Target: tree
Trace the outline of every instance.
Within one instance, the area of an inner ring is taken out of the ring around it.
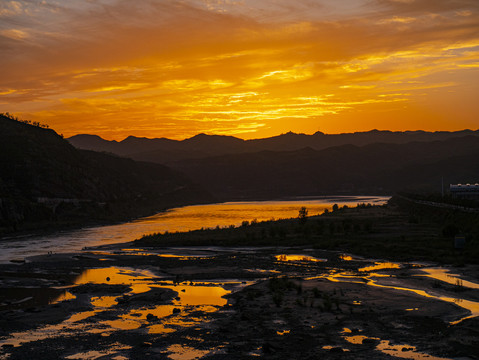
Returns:
[[[298,218],[300,222],[300,223],[304,224],[306,222],[307,218],[308,212],[307,208],[303,206],[304,207],[301,207],[299,211]]]

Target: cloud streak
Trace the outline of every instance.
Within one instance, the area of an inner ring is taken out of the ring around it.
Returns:
[[[46,0],[41,2],[7,1],[0,5],[0,39],[2,78],[0,85],[0,108],[46,123],[67,135],[92,131],[109,138],[121,139],[129,134],[183,138],[199,132],[242,135],[246,137],[267,136],[290,130],[303,132],[326,131],[332,132],[366,130],[372,127],[393,129],[420,128],[424,129],[477,127],[478,104],[465,95],[478,90],[479,36],[479,2],[472,0],[384,0],[344,2],[303,0],[287,1],[185,0],[181,1],[151,0],[136,2],[121,0],[63,1]],[[444,99],[453,92],[458,109],[452,121],[445,120]],[[410,120],[399,121],[401,116]]]

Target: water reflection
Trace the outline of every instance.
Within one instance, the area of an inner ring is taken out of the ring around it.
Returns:
[[[375,262],[375,264],[373,265],[357,269],[361,272],[366,272],[384,269],[397,269],[401,268],[401,265],[397,263],[387,262]]]
[[[351,344],[358,345],[362,345],[367,340],[372,340],[380,343],[376,346],[376,350],[388,355],[399,358],[421,360],[425,359],[432,360],[448,360],[448,359],[432,356],[428,354],[422,353],[416,351],[416,347],[409,345],[405,344],[397,345],[393,345],[387,340],[382,340],[376,337],[370,337],[363,335],[351,335],[352,331],[349,329],[345,328],[342,333],[342,337]]]
[[[451,274],[448,269],[440,268],[425,268],[420,270],[426,273],[425,276],[444,282],[461,287],[465,287],[473,289],[479,289],[479,284],[462,279],[459,274]]]
[[[324,259],[320,259],[307,255],[301,255],[285,254],[275,255],[276,260],[285,262],[292,261],[316,262],[325,262],[328,260]]]
[[[98,333],[107,336],[113,331],[134,330],[145,327],[145,331],[156,334],[174,332],[178,328],[197,326],[208,321],[207,314],[214,312],[228,303],[224,296],[230,293],[224,286],[247,286],[237,281],[201,283],[193,282],[177,284],[172,281],[167,281],[158,277],[146,270],[135,270],[127,268],[110,267],[86,270],[75,279],[75,286],[90,284],[117,285],[128,285],[127,294],[92,296],[89,300],[94,309],[74,314],[69,318],[57,325],[48,325],[31,331],[14,333],[7,339],[0,341],[0,345],[7,343],[15,346],[19,346],[24,343],[51,338],[58,338],[66,336],[72,336],[75,332]],[[172,300],[169,304],[150,306],[144,305],[157,302],[154,294],[149,297],[145,297],[137,301],[135,295],[144,293],[148,296],[148,292],[155,289],[164,289],[173,290]],[[113,318],[108,320],[96,320],[97,315],[104,313]],[[117,307],[120,298],[125,299],[125,295],[128,300],[125,306]],[[107,289],[99,287],[91,291],[95,292],[107,291]]]
[[[129,359],[120,355],[114,356],[111,356],[117,354],[119,351],[131,349],[131,346],[124,345],[122,344],[116,343],[112,344],[110,349],[102,351],[91,351],[70,355],[65,357],[65,359],[74,360],[84,360],[88,359],[88,360],[107,357],[113,359],[118,360]]]
[[[117,296],[102,296],[98,297],[92,297],[91,300],[91,304],[96,307],[101,308],[108,308],[113,306],[117,304]]]
[[[448,359],[429,355],[424,353],[416,352],[416,347],[405,344],[397,345],[391,345],[389,340],[381,340],[379,345],[375,348],[385,354],[396,357],[407,359],[421,360],[425,359],[430,360],[450,360]]]
[[[155,275],[146,270],[136,270],[128,268],[109,267],[107,268],[85,269],[74,281],[74,285],[91,284],[125,285],[131,286],[131,293],[137,294],[150,290],[150,285]]]
[[[400,280],[391,274],[385,274],[369,272],[373,270],[386,269],[396,269],[401,267],[400,264],[387,262],[376,262],[374,265],[361,268],[358,273],[345,271],[338,271],[334,269],[323,275],[307,278],[305,280],[311,280],[321,278],[325,278],[333,282],[345,282],[363,284],[370,286],[392,289],[400,291],[412,292],[423,297],[432,298],[454,304],[470,312],[470,314],[455,321],[451,322],[452,325],[457,324],[467,319],[479,316],[479,302],[469,300],[462,298],[458,295],[454,297],[446,296],[438,293],[435,288],[434,291],[420,288],[414,288],[408,285],[410,287],[382,283],[380,278],[394,278],[400,282]],[[438,269],[421,269],[427,274],[423,276],[430,276],[434,279],[440,279],[444,272]],[[454,275],[452,280],[447,278],[448,282],[454,281],[453,284],[457,284],[457,280],[463,281],[458,275]],[[476,286],[477,284],[470,282],[464,282],[470,286]],[[415,308],[413,309],[407,309],[407,311],[416,311],[419,309]]]
[[[207,350],[201,350],[186,346],[178,344],[174,344],[168,347],[169,356],[168,357],[174,360],[189,360],[198,359],[204,356],[210,352]]]
[[[0,242],[0,262],[6,262],[12,259],[35,255],[43,255],[51,251],[58,253],[79,251],[84,247],[126,242],[139,238],[143,235],[159,232],[165,232],[186,231],[219,226],[240,225],[244,221],[251,221],[255,218],[259,221],[274,219],[297,217],[300,207],[307,206],[310,215],[321,214],[326,208],[330,209],[335,202],[341,205],[354,206],[360,203],[384,204],[390,197],[324,197],[313,199],[299,199],[286,201],[236,202],[182,207],[130,222],[116,225],[95,227],[73,231],[64,231],[54,235],[42,236],[30,236],[19,238],[13,238]]]
[[[66,290],[54,288],[46,288],[42,287],[38,288],[32,287],[23,287],[21,288],[3,288],[0,294],[0,310],[11,309],[17,309],[31,307],[35,307],[58,303],[62,301],[67,301],[75,298],[75,296]]]

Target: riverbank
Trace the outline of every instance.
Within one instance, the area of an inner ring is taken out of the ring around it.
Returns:
[[[349,252],[368,257],[373,257],[401,261],[429,261],[459,266],[479,263],[479,214],[415,203],[403,197],[392,197],[387,204],[381,205],[360,204],[355,207],[339,205],[333,206],[333,210],[317,216],[280,220],[244,222],[241,227],[232,227],[196,230],[187,232],[166,232],[148,235],[134,241],[131,247],[200,246],[308,246],[319,249]],[[467,239],[464,248],[456,248],[454,238],[455,234],[461,234]]]
[[[114,358],[191,358],[209,355],[208,359],[247,359],[259,356],[272,359],[313,358],[320,356],[330,358],[389,359],[391,355],[401,357],[407,355],[431,359],[473,358],[479,351],[477,317],[468,318],[471,314],[468,306],[479,315],[479,290],[469,284],[479,284],[479,267],[470,265],[463,268],[447,268],[464,284],[448,283],[428,274],[430,265],[369,260],[333,251],[316,250],[305,247],[261,247],[128,248],[116,246],[110,250],[93,249],[77,254],[57,254],[32,257],[23,265],[0,265],[1,299],[0,358],[16,359],[31,358],[53,359]]]
[[[349,197],[294,199],[283,201],[237,202],[185,206],[173,209],[147,217],[128,222],[102,226],[96,226],[74,230],[64,230],[44,235],[11,238],[6,241],[0,242],[0,262],[7,262],[13,259],[21,261],[28,256],[45,254],[48,250],[56,253],[80,251],[84,247],[104,245],[115,243],[125,243],[141,237],[145,234],[151,234],[157,232],[182,232],[194,229],[239,226],[246,221],[255,219],[259,222],[276,218],[287,218],[296,217],[301,206],[307,206],[311,214],[318,214],[331,209],[335,201],[343,205],[354,206],[359,203],[368,202],[381,204],[386,202],[388,198],[368,196],[370,197]]]
[[[166,212],[172,209],[187,206],[194,205],[211,204],[217,201],[212,197],[208,199],[198,199],[194,200],[180,199],[171,200],[166,202],[160,207],[156,204],[135,204],[131,207],[129,202],[113,204],[109,205],[107,209],[103,207],[97,207],[96,211],[93,215],[90,211],[82,214],[82,208],[77,208],[69,214],[65,215],[51,214],[48,219],[38,220],[32,220],[16,223],[16,225],[0,226],[0,242],[12,239],[35,236],[44,236],[54,234],[63,231],[69,231],[92,227],[115,225],[128,222]]]

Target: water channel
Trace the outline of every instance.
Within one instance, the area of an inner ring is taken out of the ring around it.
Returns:
[[[383,204],[390,198],[386,197],[337,196],[335,197],[309,198],[300,198],[287,200],[269,201],[235,202],[188,206],[177,208],[151,216],[120,224],[107,226],[99,226],[61,232],[44,236],[26,236],[19,238],[1,239],[0,244],[0,262],[7,262],[13,259],[22,259],[28,256],[47,254],[50,250],[56,253],[80,251],[84,247],[104,245],[115,243],[128,242],[139,238],[143,235],[159,232],[189,231],[204,228],[222,227],[232,225],[238,226],[244,221],[277,219],[297,217],[299,210],[303,206],[307,207],[309,215],[315,215],[323,213],[325,209],[331,209],[334,203],[340,206],[355,206],[360,203]]]

